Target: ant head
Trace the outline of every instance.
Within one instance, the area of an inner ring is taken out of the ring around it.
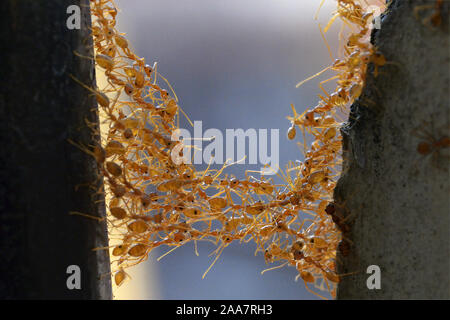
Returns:
[[[163,89],[160,91],[161,98],[164,100],[168,98],[169,96],[169,94],[167,90]]]
[[[132,84],[128,83],[124,86],[124,90],[127,95],[131,96],[133,94],[134,88]]]
[[[304,117],[307,122],[310,122],[314,120],[314,112],[312,111],[308,112],[307,112]]]
[[[153,68],[150,65],[146,64],[145,63],[144,70],[145,72],[148,77],[150,77],[152,72],[153,72]]]
[[[239,186],[239,180],[235,179],[237,178],[232,178],[231,180],[230,178],[229,184],[230,188],[231,186],[232,188],[237,186],[238,184]]]

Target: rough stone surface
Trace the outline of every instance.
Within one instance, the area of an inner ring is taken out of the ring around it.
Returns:
[[[440,26],[435,27],[422,21],[434,13],[432,8],[419,11],[420,21],[414,16],[414,7],[423,4],[434,4],[434,1],[416,1],[394,0],[382,21],[381,29],[372,33],[372,40],[389,62],[376,78],[370,73],[362,97],[353,104],[348,122],[342,129],[344,140],[344,169],[334,195],[340,209],[347,215],[351,230],[346,237],[352,244],[348,256],[338,253],[340,261],[339,270],[341,274],[357,272],[352,275],[344,276],[338,287],[337,299],[450,299],[450,257],[449,148],[436,149],[431,155],[420,155],[417,149],[419,143],[433,141],[445,136],[449,137],[449,99],[450,57],[448,17],[450,3],[445,1],[441,12],[443,20]],[[366,283],[368,278],[367,269],[372,264],[381,268],[381,289],[368,290]],[[424,134],[423,130],[429,131],[429,138]]]
[[[93,248],[107,246],[106,222],[68,214],[72,210],[100,217],[105,217],[105,210],[101,195],[96,193],[101,187],[98,170],[94,158],[69,143],[68,139],[87,145],[94,145],[96,141],[86,124],[85,119],[95,123],[98,119],[94,111],[96,104],[93,94],[69,78],[70,73],[87,85],[93,88],[95,77],[93,60],[74,56],[74,50],[85,56],[93,56],[92,42],[89,36],[90,16],[88,0],[49,0],[43,1],[25,0],[21,1],[3,0],[0,4],[3,13],[0,30],[2,41],[0,112],[0,249],[2,260],[0,264],[0,298],[8,299],[112,299],[108,250],[92,251]],[[68,5],[80,5],[82,16],[81,30],[69,30],[66,25]],[[69,290],[66,285],[67,269],[71,265],[78,265],[81,269],[81,290]]]

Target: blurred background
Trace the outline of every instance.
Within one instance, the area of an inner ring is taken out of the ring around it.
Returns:
[[[154,61],[158,61],[158,71],[171,82],[180,101],[180,105],[192,120],[203,120],[203,132],[209,128],[226,129],[280,129],[280,165],[283,169],[289,160],[303,159],[302,151],[297,145],[299,132],[295,141],[289,141],[285,136],[290,123],[285,117],[292,114],[290,103],[294,104],[299,112],[317,105],[319,92],[318,82],[328,78],[326,74],[296,89],[295,84],[333,63],[320,33],[318,24],[326,25],[335,7],[335,1],[327,0],[319,13],[318,20],[314,20],[320,1],[310,0],[164,0],[115,0],[120,10],[118,17],[118,30],[125,33],[134,52],[152,66]],[[115,290],[115,299],[318,299],[306,290],[302,281],[295,282],[296,269],[287,267],[261,274],[262,270],[276,265],[267,266],[261,253],[254,257],[255,244],[232,244],[225,249],[218,261],[202,281],[202,275],[215,258],[207,256],[216,248],[211,243],[198,243],[199,256],[195,256],[193,243],[188,243],[157,262],[157,258],[166,252],[169,248],[154,250],[147,261],[129,270],[132,279]],[[259,170],[261,165],[238,164],[228,168],[226,172],[240,178],[244,177],[245,170]],[[326,35],[333,54],[338,48],[338,35],[341,23],[336,21]],[[179,126],[194,132],[184,118]]]

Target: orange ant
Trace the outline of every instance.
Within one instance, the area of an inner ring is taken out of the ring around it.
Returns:
[[[422,19],[422,24],[427,25],[431,24],[432,26],[437,27],[441,25],[442,23],[442,14],[443,0],[435,0],[434,4],[421,5],[417,6],[414,7],[414,14],[417,20],[420,20],[420,17],[419,12],[427,9],[434,8],[434,12],[428,17]]]
[[[439,138],[435,138],[433,134],[423,126],[412,131],[415,136],[423,140],[417,146],[417,152],[423,156],[432,155],[434,165],[439,167],[437,162],[441,154],[442,149],[450,147],[450,138],[447,136],[443,136]],[[425,122],[425,125],[430,126],[430,122]],[[446,156],[447,160],[450,157]]]

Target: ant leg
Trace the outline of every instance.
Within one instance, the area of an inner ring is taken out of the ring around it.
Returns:
[[[335,79],[339,78],[339,75],[337,75],[333,77],[320,82],[319,85],[320,89],[324,92],[328,99],[329,97],[330,99],[330,95],[327,92],[323,87],[323,83],[324,84]]]
[[[69,215],[77,215],[92,219],[96,220],[100,222],[104,221],[104,218],[97,217],[92,215],[86,214],[79,212],[75,211],[71,211],[70,210]]]
[[[308,81],[313,79],[326,71],[332,68],[332,66],[329,66],[327,67],[315,74],[300,82],[296,84],[296,88],[298,88],[302,85]]]
[[[336,13],[329,21],[327,24],[327,25],[323,30],[324,33],[326,33],[331,26],[338,16],[340,16],[340,13]]]

